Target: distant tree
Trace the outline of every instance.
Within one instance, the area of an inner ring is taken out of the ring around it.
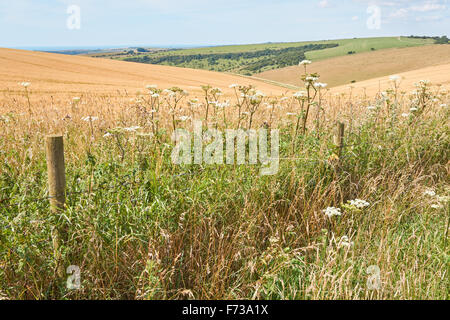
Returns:
[[[441,37],[436,39],[435,42],[437,44],[448,44],[450,41],[450,40],[447,36],[443,36]]]

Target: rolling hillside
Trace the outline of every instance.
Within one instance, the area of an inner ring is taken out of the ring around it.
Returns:
[[[207,84],[225,89],[233,83],[254,85],[268,94],[283,94],[287,89],[260,81],[227,74],[223,74],[200,70],[185,69],[173,67],[141,64],[119,61],[76,56],[72,56],[10,49],[0,49],[0,90],[8,93],[23,92],[23,88],[17,84],[24,81],[31,82],[30,88],[33,98],[42,94],[55,96],[66,95],[76,95],[87,93],[115,94],[119,90],[122,94],[125,90],[133,96],[139,90],[143,91],[146,85],[155,84],[162,88],[177,86],[194,93],[201,91],[200,86]]]
[[[318,72],[321,76],[321,81],[327,83],[332,87],[349,84],[353,81],[361,81],[424,68],[450,63],[450,45],[429,45],[427,46],[408,48],[400,48],[382,50],[333,58],[315,62],[308,67],[309,72]],[[301,86],[301,81],[299,75],[304,72],[302,67],[296,66],[264,72],[256,75],[256,77],[297,86]]]
[[[350,52],[355,53],[360,53],[383,49],[421,46],[434,43],[432,39],[415,39],[404,37],[384,37],[379,38],[365,38],[345,39],[305,42],[270,43],[260,44],[207,47],[179,50],[171,50],[162,52],[127,55],[119,54],[115,56],[108,56],[108,58],[152,64],[168,65],[216,71],[238,73],[248,75],[294,65],[304,58],[311,59],[316,61],[346,55]]]
[[[450,63],[442,64],[443,65],[434,66],[397,74],[402,78],[400,86],[400,91],[406,91],[415,89],[414,84],[421,80],[429,80],[434,85],[441,85],[447,89],[450,89]],[[384,77],[375,78],[355,83],[351,85],[338,86],[331,89],[331,92],[340,93],[350,93],[350,87],[352,87],[352,92],[356,95],[361,95],[365,93],[370,96],[376,93],[387,89],[392,86],[391,82],[388,76]]]

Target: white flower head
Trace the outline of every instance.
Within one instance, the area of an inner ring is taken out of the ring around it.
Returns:
[[[296,98],[300,98],[305,97],[307,96],[307,92],[305,91],[299,91],[297,92],[292,95]]]
[[[328,208],[322,211],[325,215],[331,218],[331,217],[336,216],[341,216],[342,214],[341,209],[339,208],[332,207],[328,207]]]
[[[233,88],[231,89],[236,88],[240,86],[237,84],[232,84],[228,87],[231,88]]]
[[[133,126],[131,127],[125,128],[122,130],[129,132],[134,132],[141,128],[142,127],[137,126]]]
[[[345,247],[349,248],[353,246],[354,244],[354,242],[350,241],[349,237],[347,236],[342,236],[339,241],[338,243],[338,247]]]
[[[309,65],[313,62],[309,60],[304,60],[300,62],[299,65],[300,66],[305,65]]]
[[[83,117],[81,120],[88,122],[91,122],[99,120],[99,118],[98,117],[90,116],[86,116],[88,117]]]
[[[217,107],[222,108],[226,108],[230,106],[230,102],[228,100],[222,103],[217,103]]]
[[[322,89],[327,87],[327,85],[329,84],[323,83],[318,82],[313,85],[317,88],[322,88]]]
[[[22,86],[25,88],[29,87],[31,84],[30,82],[22,82],[18,84]]]
[[[189,120],[191,118],[188,116],[181,116],[180,115],[179,120],[184,122],[185,121]]]
[[[351,200],[348,202],[350,205],[359,209],[363,209],[371,205],[370,204],[370,203],[364,200],[358,199],[354,199],[356,200]]]
[[[319,78],[317,77],[309,76],[304,79],[308,82],[316,82]]]
[[[434,190],[430,189],[426,189],[423,194],[423,195],[427,196],[434,197],[436,196],[436,192]]]

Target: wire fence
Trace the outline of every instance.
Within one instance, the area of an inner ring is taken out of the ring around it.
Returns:
[[[77,191],[70,191],[65,193],[66,196],[75,195],[84,195],[96,193],[96,192],[108,189],[109,190],[116,190],[122,187],[130,185],[137,185],[142,183],[142,181],[123,181],[119,183],[112,186],[107,184],[107,182],[102,183],[94,189],[89,190]],[[288,157],[282,157],[277,160],[290,161],[300,161],[317,162],[330,163],[330,161],[326,159],[312,158]],[[6,203],[16,198],[12,197],[6,198],[0,199],[0,207],[7,208],[11,207],[20,206],[26,202],[12,203]],[[47,197],[31,198],[27,199],[27,203],[36,202],[42,202],[50,200],[56,197],[48,196]],[[198,172],[194,173],[189,172],[185,172],[180,174],[172,175],[174,177],[178,177],[193,176],[198,174]],[[123,204],[123,202],[119,203],[111,204],[111,206],[116,205]],[[342,157],[341,160],[342,160],[346,157]]]
[[[88,190],[79,191],[65,192],[65,196],[76,195],[92,194],[105,189],[113,190],[130,185],[134,185],[141,184],[143,181],[126,181],[124,180],[112,186],[107,184],[109,182],[104,182],[100,184],[94,189],[89,188]],[[324,158],[296,157],[280,157],[276,160],[291,161],[298,161],[317,162],[321,162],[330,164],[334,166],[336,165],[332,160]],[[0,207],[7,208],[11,207],[20,206],[24,204],[25,202],[21,202],[17,203],[7,203],[16,198],[13,197],[6,198],[0,199]],[[42,202],[50,200],[57,197],[48,196],[47,197],[31,198],[27,199],[26,203],[27,202]],[[199,172],[187,172],[171,176],[175,177],[190,176],[197,175]],[[362,144],[359,143],[348,145],[343,143],[339,146],[341,149],[360,145]],[[346,155],[342,155],[338,159],[339,163],[346,159],[350,154]],[[132,174],[127,174],[120,179],[130,178]],[[119,202],[117,203],[109,204],[109,206],[119,205],[125,202]],[[139,199],[132,199],[132,201],[136,201]]]
[[[112,186],[107,184],[107,182],[104,182],[94,189],[81,191],[65,192],[66,196],[72,195],[89,194],[95,193],[102,190],[111,189],[118,189],[119,187],[123,187],[129,185],[135,185],[142,182],[138,181],[123,181],[119,183]],[[0,199],[0,207],[10,207],[19,206],[23,204],[24,202],[17,203],[13,203],[5,204],[5,202],[15,199],[12,197],[8,198]],[[40,202],[47,201],[56,197],[48,196],[47,197],[33,198],[27,199],[27,202]],[[127,175],[122,178],[129,177],[131,175]]]

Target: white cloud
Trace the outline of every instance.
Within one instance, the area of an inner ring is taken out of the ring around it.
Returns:
[[[403,18],[407,16],[408,14],[408,9],[402,8],[400,8],[390,14],[390,17],[395,18]]]
[[[329,6],[329,4],[328,0],[324,0],[320,1],[318,5],[320,6],[318,7],[325,8]]]
[[[446,6],[441,4],[428,2],[422,5],[415,6],[411,6],[410,9],[411,11],[422,12],[426,12],[440,10],[445,10],[446,8]]]

